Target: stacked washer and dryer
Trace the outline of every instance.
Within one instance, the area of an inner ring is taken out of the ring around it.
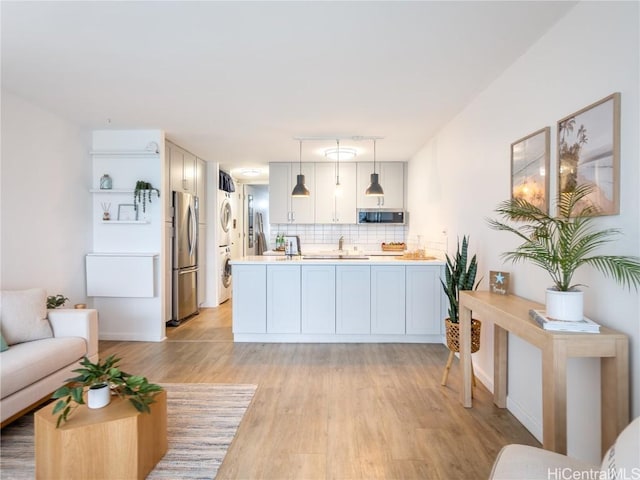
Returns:
[[[218,263],[219,272],[218,279],[218,301],[220,304],[230,299],[232,290],[231,279],[231,253],[232,241],[231,237],[232,227],[232,218],[231,193],[222,189],[224,183],[219,181],[218,200],[218,256],[219,254]]]

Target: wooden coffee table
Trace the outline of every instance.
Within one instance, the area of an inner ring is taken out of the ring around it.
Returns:
[[[35,413],[35,438],[36,478],[41,479],[61,478],[70,479],[144,479],[167,451],[167,422],[166,391],[161,391],[155,398],[156,402],[151,405],[151,413],[139,413],[129,400],[113,397],[110,405],[101,409],[90,409],[82,404],[69,416],[69,420],[56,429],[57,415],[51,415],[55,402],[43,408]]]

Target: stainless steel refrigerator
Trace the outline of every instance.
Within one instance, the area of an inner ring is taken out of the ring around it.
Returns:
[[[197,274],[199,269],[197,256],[198,236],[198,200],[195,196],[185,193],[173,191],[173,253],[172,268],[173,272],[172,287],[172,320],[167,324],[175,326],[190,316],[198,313],[198,293]]]

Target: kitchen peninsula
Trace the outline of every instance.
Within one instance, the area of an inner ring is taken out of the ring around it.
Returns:
[[[441,343],[446,301],[439,280],[443,274],[444,262],[437,260],[406,260],[398,257],[333,255],[308,255],[289,257],[252,256],[233,261],[233,333],[235,342],[374,343]]]

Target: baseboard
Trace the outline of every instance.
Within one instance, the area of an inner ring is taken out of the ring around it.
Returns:
[[[538,441],[542,443],[542,426],[537,418],[533,417],[524,407],[507,395],[507,408],[520,422]]]

